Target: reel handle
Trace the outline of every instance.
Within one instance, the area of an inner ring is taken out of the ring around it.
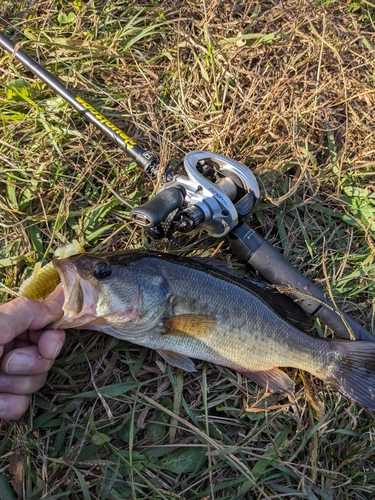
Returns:
[[[155,196],[141,206],[136,207],[131,210],[130,214],[134,222],[143,227],[148,228],[152,228],[157,226],[173,211],[181,207],[185,199],[186,191],[183,186],[176,185],[178,186],[170,187],[158,192]]]
[[[298,300],[298,305],[306,312],[315,316],[320,319],[340,338],[349,339],[353,336],[358,340],[375,342],[375,336],[366,330],[345,313],[339,311],[323,292],[300,273],[271,245],[265,241],[247,225],[243,223],[235,227],[227,236],[234,254],[256,270],[272,284],[292,289],[286,292],[291,298]]]

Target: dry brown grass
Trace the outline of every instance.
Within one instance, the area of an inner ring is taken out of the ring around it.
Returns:
[[[66,83],[90,100],[119,126],[166,161],[171,155],[180,160],[184,152],[202,148],[238,159],[257,173],[263,196],[248,222],[281,250],[305,275],[331,290],[339,304],[368,328],[373,330],[374,306],[375,203],[374,198],[375,135],[373,113],[375,106],[375,50],[374,5],[369,1],[200,1],[122,2],[118,0],[74,3],[63,0],[2,1],[0,14],[29,37],[29,41],[12,30],[8,33]],[[19,423],[0,422],[0,497],[35,499],[215,498],[232,499],[370,499],[375,494],[373,414],[351,403],[307,375],[289,372],[299,383],[295,402],[263,390],[227,369],[201,364],[199,374],[184,374],[165,365],[153,352],[104,336],[85,332],[70,334],[65,349],[51,373],[46,387],[36,396],[30,413]],[[144,245],[143,235],[130,223],[129,210],[155,189],[154,181],[145,178],[117,149],[15,61],[1,54],[0,73],[0,114],[3,120],[0,141],[0,262],[5,300],[39,260],[50,260],[53,248],[74,238],[90,249],[110,250]],[[228,247],[218,241],[203,237],[185,241],[184,253],[220,252],[236,262]],[[31,84],[28,100],[12,97],[5,89],[18,77]],[[74,12],[77,18],[69,24],[58,23],[58,15]],[[318,335],[329,335],[323,325],[316,324]],[[160,248],[176,251],[173,245],[163,242]],[[117,102],[105,97],[100,89],[109,93]],[[84,77],[99,87],[94,90]]]

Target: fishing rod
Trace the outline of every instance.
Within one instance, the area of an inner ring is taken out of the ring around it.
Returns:
[[[155,240],[166,238],[178,243],[175,234],[202,230],[214,237],[226,237],[233,251],[239,259],[257,271],[272,284],[283,288],[284,292],[295,300],[304,311],[318,318],[324,323],[340,338],[352,338],[375,342],[375,337],[349,316],[339,310],[327,297],[325,293],[307,279],[284,258],[274,247],[264,240],[244,222],[244,218],[251,212],[260,196],[259,186],[255,177],[249,169],[237,161],[215,153],[204,151],[193,151],[186,154],[183,160],[185,175],[176,175],[170,162],[165,166],[162,186],[154,197],[141,206],[133,208],[130,213],[133,221],[145,229],[149,237]],[[100,130],[129,156],[148,174],[155,177],[161,168],[159,159],[143,148],[85,100],[68,89],[55,77],[19,48],[1,32],[0,35],[0,47],[13,56],[64,99],[86,119]]]

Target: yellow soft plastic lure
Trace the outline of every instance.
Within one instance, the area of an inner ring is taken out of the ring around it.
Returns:
[[[48,296],[57,286],[60,282],[60,276],[51,262],[43,266],[42,267],[40,262],[35,265],[33,273],[29,278],[22,283],[19,289],[19,295],[29,297],[38,300],[42,300]],[[55,258],[66,258],[72,255],[86,252],[77,241],[73,240],[71,243],[59,248],[55,252]]]

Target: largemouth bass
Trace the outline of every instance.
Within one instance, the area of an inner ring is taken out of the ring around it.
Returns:
[[[314,337],[298,329],[270,307],[264,291],[249,282],[199,260],[151,251],[129,251],[110,254],[80,254],[53,262],[61,278],[61,284],[49,298],[53,298],[64,292],[64,317],[52,326],[59,328],[75,328],[96,330],[155,350],[170,364],[188,371],[195,371],[193,358],[228,367],[243,374],[256,383],[275,391],[293,394],[295,382],[279,367],[291,367],[304,370],[323,380],[349,398],[371,409],[375,409],[375,344],[362,341],[339,341]]]

